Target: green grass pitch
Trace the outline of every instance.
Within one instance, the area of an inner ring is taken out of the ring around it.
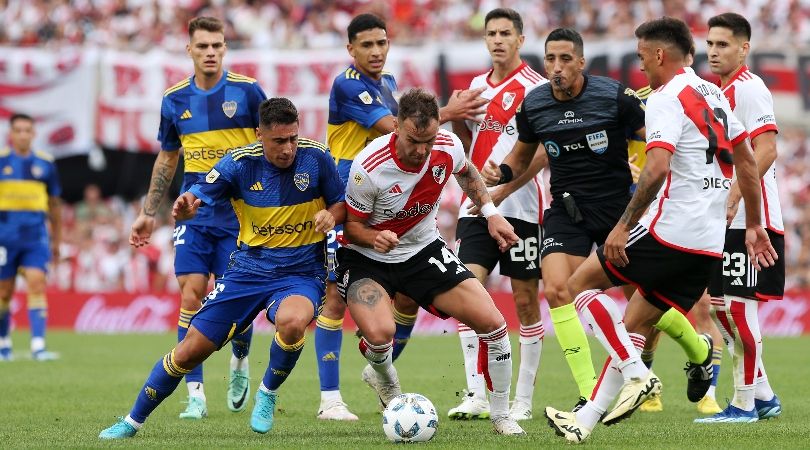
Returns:
[[[225,404],[228,350],[213,355],[205,367],[209,417],[199,422],[177,419],[187,392],[184,384],[158,408],[135,438],[117,442],[101,442],[96,435],[128,411],[152,365],[173,346],[173,335],[80,335],[63,332],[49,333],[50,348],[61,353],[61,360],[41,363],[25,359],[28,335],[14,333],[17,361],[0,364],[0,448],[93,448],[97,447],[154,448],[335,448],[348,449],[390,446],[383,434],[375,396],[359,378],[364,362],[356,348],[357,340],[352,334],[345,334],[341,372],[343,398],[361,419],[355,423],[327,422],[315,419],[319,401],[318,379],[311,334],[297,367],[281,388],[275,426],[267,436],[251,432],[248,423],[252,402],[244,413],[230,413]],[[691,423],[697,415],[695,405],[685,399],[684,355],[675,344],[663,337],[654,368],[664,384],[664,413],[636,413],[631,419],[612,427],[598,426],[584,445],[593,448],[706,448],[810,448],[810,338],[765,338],[765,359],[770,381],[782,400],[784,411],[780,418],[748,425],[708,425]],[[566,445],[547,425],[541,411],[547,405],[569,408],[576,402],[577,392],[556,340],[546,337],[534,400],[534,420],[521,423],[529,434],[524,437],[495,436],[488,421],[451,421],[446,418],[447,410],[457,404],[464,384],[463,364],[457,336],[449,335],[413,338],[397,364],[404,392],[424,393],[437,406],[441,421],[436,437],[425,445],[435,448],[531,448]],[[255,338],[251,355],[251,389],[254,393],[266,367],[270,336],[260,335]],[[730,358],[725,354],[717,396],[722,405],[731,395]],[[596,341],[592,341],[595,366],[601,368],[605,355]],[[517,339],[513,335],[513,355],[518,353]]]

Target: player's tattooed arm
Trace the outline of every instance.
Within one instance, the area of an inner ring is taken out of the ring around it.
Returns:
[[[470,199],[475,206],[480,207],[492,201],[491,197],[488,192],[485,182],[472,162],[467,158],[466,165],[466,169],[454,175],[457,181],[462,190]]]
[[[381,286],[376,282],[369,278],[364,278],[354,282],[348,287],[346,297],[348,303],[360,305],[372,309],[383,299],[388,299],[387,295]]]
[[[174,177],[178,163],[179,157],[179,151],[160,151],[154,165],[149,188],[143,207],[143,213],[147,216],[154,217],[157,213],[163,198],[168,190]]]
[[[666,179],[669,172],[669,163],[672,155],[669,151],[662,148],[654,147],[647,152],[647,162],[640,176],[635,192],[619,221],[629,232],[638,222],[638,221],[655,198],[661,187]]]

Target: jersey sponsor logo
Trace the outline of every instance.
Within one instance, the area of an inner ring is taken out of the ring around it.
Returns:
[[[206,179],[205,177],[207,183],[213,183],[219,178],[220,174],[216,169],[212,169],[206,176]]]
[[[505,133],[510,136],[516,134],[516,128],[508,123],[506,124],[502,123],[496,119],[491,115],[487,115],[485,119],[477,124],[477,132],[493,131],[499,133]]]
[[[345,197],[350,206],[360,211],[369,212],[367,207],[350,195],[347,194],[346,197]]]
[[[542,251],[540,252],[545,253],[546,249],[549,248],[557,246],[563,246],[563,243],[554,241],[554,238],[548,238],[543,240]]]
[[[294,183],[297,188],[302,192],[306,190],[309,186],[310,180],[309,173],[296,173],[293,178]]]
[[[446,176],[446,164],[441,164],[431,168],[432,173],[434,181],[438,184],[443,184],[445,180]]]
[[[604,153],[608,148],[608,137],[605,129],[597,132],[588,134],[586,136],[587,141],[588,145],[593,152],[600,155]]]
[[[183,155],[185,160],[195,160],[216,159],[220,159],[226,155],[231,149],[200,149],[194,150],[184,149],[184,153]]]
[[[253,233],[257,235],[263,236],[300,233],[312,229],[314,225],[313,221],[308,220],[303,222],[292,224],[286,224],[278,226],[269,225],[263,226],[259,226],[254,223],[251,224]]]
[[[732,180],[727,178],[707,177],[703,177],[703,190],[716,189],[729,190]]]
[[[775,122],[775,120],[774,115],[768,114],[766,114],[756,119],[756,122],[763,123],[771,123]]]
[[[506,111],[508,111],[511,107],[517,95],[513,92],[507,92],[503,94],[502,101],[502,108]]]
[[[551,141],[546,141],[544,145],[549,155],[555,158],[559,156],[560,154],[560,148],[555,142]]]
[[[365,104],[368,105],[372,104],[373,100],[373,98],[369,93],[368,91],[364,91],[358,95],[359,99]]]
[[[403,219],[411,217],[415,217],[421,215],[426,215],[430,213],[434,208],[434,204],[425,204],[417,202],[409,208],[404,210],[395,211],[391,209],[384,209],[383,214],[391,218],[398,219]]]
[[[574,112],[569,110],[564,113],[564,118],[559,120],[558,123],[560,125],[567,124],[571,124],[582,123],[584,119],[580,118],[576,118]]]
[[[233,118],[237,111],[238,105],[236,101],[232,100],[230,101],[226,101],[222,103],[222,109],[225,115],[229,118]]]

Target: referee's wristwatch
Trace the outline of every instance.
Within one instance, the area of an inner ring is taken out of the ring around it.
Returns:
[[[504,163],[499,165],[500,172],[501,170],[501,175],[498,181],[498,185],[504,184],[512,181],[513,177],[513,172],[510,166]]]

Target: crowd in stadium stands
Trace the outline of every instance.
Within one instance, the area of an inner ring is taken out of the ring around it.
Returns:
[[[101,292],[120,291],[138,292],[161,291],[176,292],[178,287],[173,275],[172,221],[169,211],[170,200],[164,201],[164,209],[157,217],[158,223],[150,245],[140,249],[134,249],[128,244],[129,228],[140,209],[140,200],[127,202],[117,197],[103,199],[96,185],[87,185],[83,200],[73,205],[65,205],[63,215],[64,222],[62,260],[55,267],[50,282],[52,287],[68,290]],[[779,143],[779,168],[781,196],[786,225],[787,268],[787,288],[810,288],[810,186],[806,181],[810,168],[810,135],[790,128],[782,130]],[[461,191],[457,188],[448,190],[443,198],[438,218],[441,231],[447,241],[453,244],[458,205],[461,201]],[[492,276],[489,288],[509,291],[509,278]]]
[[[497,6],[510,7],[520,11],[524,17],[526,40],[543,39],[550,30],[562,26],[574,27],[586,37],[631,38],[636,24],[664,15],[683,18],[697,34],[705,33],[707,18],[731,9],[750,18],[758,48],[810,45],[810,2],[802,0],[485,0],[206,0],[0,0],[0,45],[28,46],[78,44],[109,46],[145,51],[158,46],[181,51],[187,42],[186,25],[189,19],[200,14],[227,18],[227,39],[230,47],[322,48],[341,47],[345,42],[345,29],[352,16],[361,12],[372,12],[388,19],[389,34],[399,45],[428,43],[481,37],[485,12]]]

